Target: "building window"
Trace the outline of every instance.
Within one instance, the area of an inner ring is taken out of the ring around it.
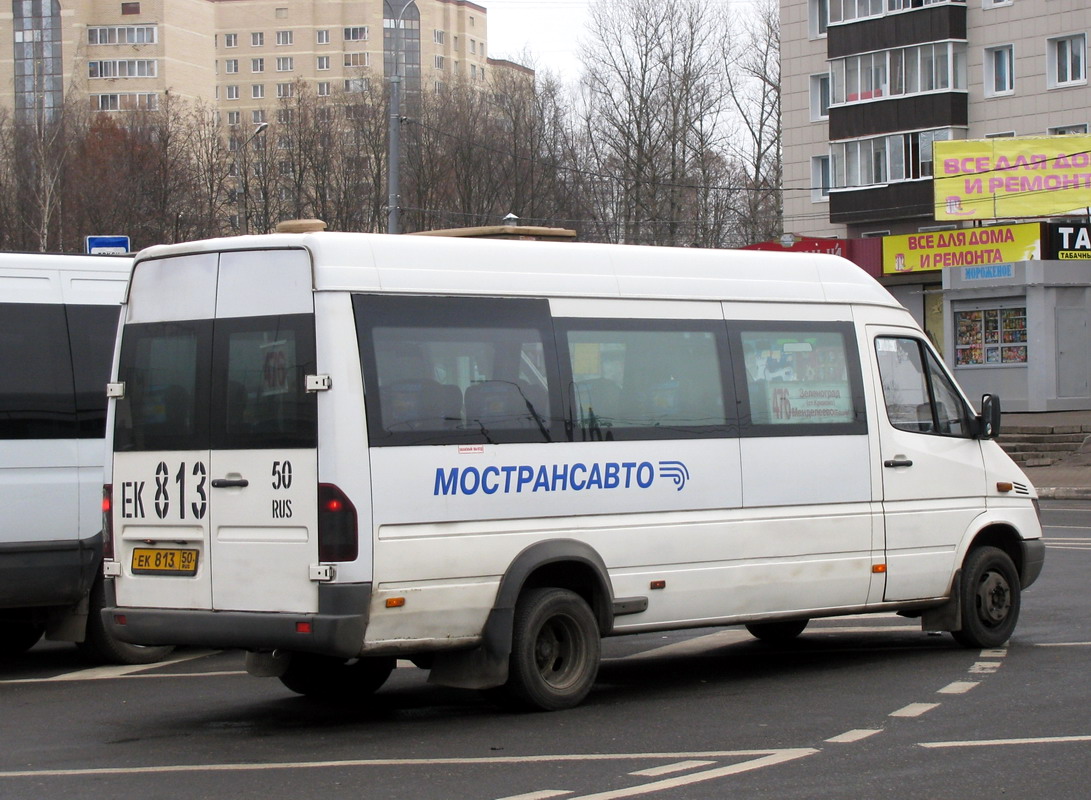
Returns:
[[[137,44],[152,44],[157,43],[157,26],[151,25],[149,26],[97,26],[88,28],[88,45]]]
[[[294,57],[278,57],[276,60],[276,68],[278,72],[286,72],[294,70]]]
[[[238,100],[240,97],[240,87],[237,85],[227,85],[226,88],[226,100]]]
[[[265,92],[263,84],[253,84],[251,88],[251,97],[254,99],[261,99],[265,97]]]
[[[346,67],[368,67],[370,64],[369,52],[357,52],[355,53],[344,53],[343,65]]]
[[[234,48],[238,46],[238,33],[225,33],[224,36],[224,44],[225,48]]]
[[[433,39],[434,43],[443,45],[445,42],[445,30],[434,29],[433,34]]]
[[[239,73],[239,63],[238,59],[228,59],[224,61],[225,65],[225,73],[230,74]]]
[[[829,18],[829,0],[809,0],[808,4],[809,32],[810,38],[820,38],[827,36],[827,29]]]
[[[288,7],[279,7],[275,9],[275,17],[279,19],[283,19],[288,17]]]
[[[348,27],[344,28],[344,41],[364,41],[368,39],[368,26],[357,26],[355,27]]]
[[[289,30],[276,31],[276,44],[280,46],[293,45],[294,37],[293,31]]]
[[[264,72],[264,58],[252,58],[251,61],[251,69],[252,73],[260,73]]]
[[[1014,89],[1014,54],[1012,45],[1004,45],[999,47],[985,49],[984,61],[985,79],[984,87],[986,96],[993,96],[1011,93]]]
[[[1006,131],[1004,132],[986,133],[983,137],[987,139],[994,138],[1004,138],[1013,137],[1016,135],[1014,131]]]
[[[237,111],[227,111],[227,121],[228,125],[236,126],[241,123],[241,112],[236,110]]]
[[[266,110],[254,110],[251,112],[252,120],[252,124],[259,124],[263,123],[267,121]]]
[[[277,98],[289,98],[294,96],[293,83],[277,83]]]
[[[843,22],[881,15],[885,12],[886,0],[829,0],[829,23]],[[917,5],[921,4],[920,0],[916,0]]]
[[[317,82],[317,96],[327,97],[331,95],[331,83],[327,81]]]
[[[1078,123],[1047,128],[1049,135],[1082,135],[1088,133],[1088,127],[1087,123]]]
[[[471,54],[477,54],[477,45],[475,39],[470,39],[470,50]]]
[[[331,61],[329,56],[318,56],[316,60],[316,69],[320,71],[325,71],[331,69]]]
[[[1048,63],[1047,82],[1050,88],[1086,83],[1086,34],[1076,35],[1047,40],[1047,55]]]
[[[121,5],[121,15],[136,15],[140,14],[140,2],[123,2]]]
[[[982,0],[983,8],[987,9],[996,7],[1012,5],[1014,0]]]
[[[330,44],[330,32],[328,29],[316,30],[316,44],[322,45],[323,44]]]
[[[817,121],[827,119],[829,115],[830,96],[830,79],[829,72],[810,76],[810,105],[811,121]]]
[[[264,32],[251,32],[251,46],[259,47],[264,45]]]
[[[93,79],[102,78],[140,78],[157,76],[157,62],[153,59],[138,59],[126,60],[119,60],[88,61],[88,77]]]
[[[963,90],[967,87],[965,42],[951,42],[933,43],[870,53],[832,60],[830,64],[832,104],[853,103],[891,96],[909,95],[936,91]]]
[[[158,111],[158,95],[154,93],[115,93],[113,94],[91,94],[90,99],[92,111],[125,111],[129,110],[146,111]]]
[[[440,55],[434,55],[434,68],[441,71],[444,67],[444,56]]]
[[[359,78],[346,79],[344,82],[344,91],[347,93],[358,93],[367,91],[369,87],[369,78],[363,77]]]
[[[476,64],[470,64],[471,79],[477,79],[478,75],[477,76],[478,69]]]
[[[906,180],[914,180],[931,177],[933,172],[933,142],[955,138],[953,129],[935,130],[895,134],[847,142],[835,142],[831,144],[832,186],[836,189],[871,186]]]
[[[811,196],[812,202],[818,202],[827,201],[831,186],[831,168],[829,155],[811,157]]]
[[[974,310],[956,311],[954,317],[956,336],[956,349],[955,360],[956,366],[966,366],[1027,363],[1027,319],[1025,306],[1011,307],[998,306]]]

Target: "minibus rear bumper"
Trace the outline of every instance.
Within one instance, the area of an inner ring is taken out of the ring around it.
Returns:
[[[315,614],[296,613],[134,608],[117,606],[112,581],[107,581],[107,603],[101,613],[107,630],[119,640],[138,645],[176,645],[261,651],[279,649],[350,658],[360,655],[367,625],[371,591],[371,583],[343,584],[324,584],[319,586],[319,611]]]

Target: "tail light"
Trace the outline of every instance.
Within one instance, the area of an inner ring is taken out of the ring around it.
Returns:
[[[355,507],[348,498],[337,486],[330,484],[318,484],[318,553],[320,561],[355,561],[359,553],[357,515]]]
[[[102,503],[102,519],[103,553],[104,558],[109,559],[113,559],[114,555],[114,545],[112,521],[112,484],[103,484]]]

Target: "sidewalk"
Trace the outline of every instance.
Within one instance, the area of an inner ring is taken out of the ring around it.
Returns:
[[[1033,467],[1023,467],[1024,471],[1043,499],[1091,500],[1091,443],[1070,456],[1049,466]],[[1063,412],[1022,413],[1003,414],[1000,441],[1003,442],[1005,429],[1021,425],[1088,426],[1085,430],[1091,429],[1091,411],[1067,411]]]

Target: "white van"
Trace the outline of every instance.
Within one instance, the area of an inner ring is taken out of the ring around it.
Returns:
[[[102,523],[101,490],[106,412],[105,390],[132,257],[2,253],[0,257],[0,503],[5,512],[0,531],[0,654],[17,654],[33,646],[45,632],[50,638],[80,642],[96,655],[115,661],[142,662],[162,657],[166,650],[141,648],[111,639],[102,625],[101,537]]]
[[[375,691],[400,657],[414,660],[439,684],[486,689],[529,708],[558,709],[579,703],[595,680],[602,636],[701,626],[743,624],[762,640],[794,638],[812,617],[899,611],[976,648],[1000,645],[1014,630],[1022,591],[1037,578],[1044,556],[1035,490],[996,443],[1000,404],[989,395],[976,415],[908,312],[854,264],[831,256],[316,232],[233,238],[151,248],[138,254],[124,310],[110,407],[112,527],[105,620],[117,637],[133,643],[245,648],[251,673],[277,676],[297,693],[341,697]]]

